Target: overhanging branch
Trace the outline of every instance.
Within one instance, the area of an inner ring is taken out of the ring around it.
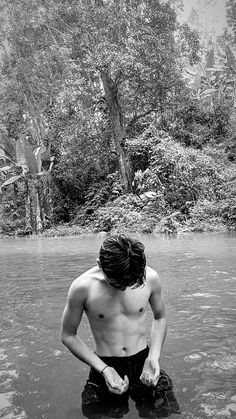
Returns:
[[[129,125],[131,125],[139,119],[144,117],[153,112],[157,112],[161,109],[157,109],[153,108],[154,109],[151,109],[141,114],[134,117],[129,123]]]

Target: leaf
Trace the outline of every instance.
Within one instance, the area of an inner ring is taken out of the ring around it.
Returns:
[[[6,152],[5,148],[1,145],[0,146],[1,153],[0,154],[2,160],[3,158],[5,162],[7,160],[9,161],[13,163],[14,163],[14,159]]]
[[[51,157],[50,155],[50,151],[45,149],[47,148],[45,147],[44,146],[44,150],[41,151],[41,160],[44,161],[50,161]]]
[[[207,71],[216,72],[223,72],[227,70],[227,68],[223,67],[219,67],[219,66],[217,67],[207,68]]]
[[[38,176],[42,176],[46,174],[46,171],[40,171],[42,172],[38,172],[37,175]]]
[[[15,175],[17,176],[13,176],[7,180],[1,185],[1,189],[4,187],[16,182],[18,179],[22,178],[22,175]]]
[[[46,148],[43,144],[39,146],[34,150],[34,152],[33,153],[36,159],[38,168],[38,174],[42,169],[42,154],[45,153],[46,149]]]
[[[229,66],[234,73],[236,73],[236,59],[234,54],[229,45],[227,45],[226,48],[227,61]]]
[[[197,74],[197,70],[193,70],[186,68],[185,71],[192,76],[196,76]]]
[[[10,140],[6,137],[4,136],[3,140],[1,141],[0,148],[3,150],[5,157],[9,158],[12,161],[16,160],[15,159],[15,144]]]
[[[213,67],[215,62],[214,53],[214,48],[215,47],[211,48],[207,55],[206,64],[206,69],[208,70],[212,67]]]
[[[23,143],[21,139],[18,139],[16,142],[16,157],[17,165],[22,166],[26,164],[25,154],[24,151],[24,147]]]
[[[36,159],[34,154],[33,153],[32,148],[28,141],[28,139],[24,136],[22,136],[20,140],[22,142],[24,153],[25,160],[27,164],[30,174],[34,175],[38,173],[39,171],[37,159]]]
[[[147,198],[152,199],[156,197],[157,196],[156,192],[152,191],[146,191],[148,192],[144,192],[143,195],[145,195]]]
[[[10,170],[12,167],[8,165],[9,166],[4,166],[0,167],[0,171],[4,171],[3,172]]]
[[[216,89],[208,89],[200,93],[200,97],[204,97],[212,94],[213,93],[214,93],[218,90]]]
[[[204,63],[199,62],[198,65],[198,70],[199,76],[203,76],[203,77],[207,78],[207,75],[206,70],[203,64]]]

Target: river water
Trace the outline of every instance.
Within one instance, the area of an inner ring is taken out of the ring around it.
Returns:
[[[58,419],[78,419],[86,417],[82,413],[80,396],[88,373],[88,367],[73,357],[61,343],[60,336],[60,322],[68,288],[73,279],[95,264],[98,250],[103,238],[99,235],[89,237],[26,239],[0,239],[0,321],[1,325],[0,346],[0,417],[7,419],[37,419],[41,418]],[[192,234],[169,238],[146,236],[140,238],[145,244],[148,264],[159,272],[163,285],[165,302],[167,307],[169,328],[161,360],[161,366],[173,379],[175,395],[182,411],[181,416],[173,414],[172,418],[196,419],[207,418],[219,419],[236,417],[236,328],[236,236],[224,234]],[[93,348],[93,340],[86,318],[82,319],[81,332],[86,343]],[[124,414],[123,418],[136,419],[139,415],[132,400],[129,405],[129,411]],[[149,313],[148,328],[151,322],[151,313]],[[101,417],[120,417],[114,415]]]

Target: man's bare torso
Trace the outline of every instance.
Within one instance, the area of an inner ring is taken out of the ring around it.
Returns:
[[[154,271],[148,267],[147,270],[147,278],[144,286],[137,288],[128,288],[124,291],[118,290],[112,287],[106,280],[103,273],[99,267],[94,267],[77,279],[78,287],[86,287],[86,297],[84,305],[84,310],[88,318],[95,341],[97,355],[102,356],[129,356],[138,352],[146,347],[146,313],[151,292],[150,279]]]

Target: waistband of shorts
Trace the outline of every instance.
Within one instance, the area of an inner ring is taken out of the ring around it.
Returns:
[[[110,360],[115,361],[130,361],[138,359],[140,357],[145,356],[143,355],[148,355],[149,349],[149,348],[147,345],[144,349],[132,355],[128,356],[100,356],[98,355],[99,358],[105,362],[106,360],[106,362]]]

